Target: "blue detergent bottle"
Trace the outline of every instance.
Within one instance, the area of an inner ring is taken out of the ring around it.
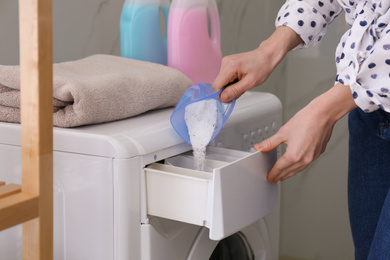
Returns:
[[[125,0],[122,10],[120,22],[121,57],[123,57],[152,62],[167,65],[167,42],[166,31],[170,4],[169,0]],[[163,35],[165,31],[165,37]]]

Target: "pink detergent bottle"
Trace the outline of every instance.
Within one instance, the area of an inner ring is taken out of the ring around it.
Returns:
[[[220,24],[218,10],[215,0],[173,0],[171,4],[168,20],[167,33],[167,46],[168,66],[179,70],[193,81],[193,84],[202,83],[212,83],[219,73],[222,57],[220,43]]]

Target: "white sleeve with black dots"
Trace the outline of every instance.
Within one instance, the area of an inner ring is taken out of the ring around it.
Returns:
[[[276,26],[287,26],[294,30],[305,42],[296,48],[305,48],[310,47],[318,43],[326,32],[328,26],[341,11],[345,10],[345,19],[350,28],[342,37],[336,51],[335,55],[337,70],[336,83],[339,82],[350,87],[356,103],[365,113],[380,109],[390,112],[390,0],[287,0],[280,10],[276,20]]]
[[[336,58],[337,74],[336,81],[346,85],[350,86],[355,103],[366,112],[371,112],[380,108],[390,113],[390,8],[390,1],[385,1],[357,1],[354,5],[349,7],[355,15],[350,28],[342,37],[336,51]]]
[[[326,33],[328,26],[342,10],[342,8],[336,0],[287,0],[285,4],[280,9],[275,22],[276,26],[287,26],[294,30],[302,39],[304,43],[296,48],[307,48],[316,45]]]

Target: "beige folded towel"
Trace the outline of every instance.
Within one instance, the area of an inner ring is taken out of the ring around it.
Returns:
[[[140,114],[149,110],[162,108],[176,105],[180,98],[192,83],[187,77],[177,70],[158,64],[108,55],[94,55],[80,60],[53,64],[53,97],[54,113],[53,122],[55,126],[64,127],[72,127],[107,122],[126,118]],[[20,85],[19,66],[0,66],[0,121],[20,123]]]

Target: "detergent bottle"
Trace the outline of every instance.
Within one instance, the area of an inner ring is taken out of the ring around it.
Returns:
[[[120,21],[120,30],[121,56],[134,59],[153,62],[167,65],[167,38],[162,33],[166,34],[169,9],[170,4],[169,0],[125,0],[122,10]],[[160,18],[164,17],[164,25],[160,24],[163,19]]]
[[[221,61],[222,57],[220,43],[220,24],[218,10],[215,0],[173,0],[171,4],[168,19],[168,66],[179,70],[193,81],[193,84],[202,83],[212,83],[218,74],[220,69]]]

